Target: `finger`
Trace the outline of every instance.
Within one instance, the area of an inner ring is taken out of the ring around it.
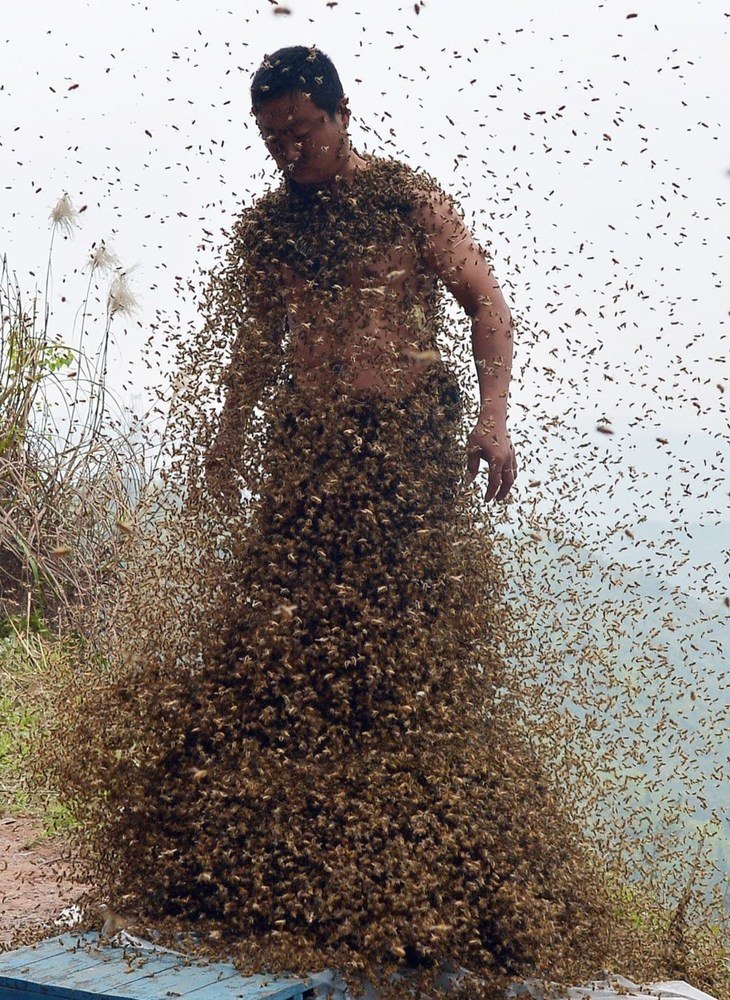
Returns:
[[[486,501],[488,502],[495,498],[501,486],[502,480],[502,465],[493,460],[490,464],[489,478],[486,496]]]
[[[496,501],[505,499],[512,487],[516,478],[516,471],[511,464],[506,464],[503,468],[501,478],[501,485],[495,497]]]
[[[510,447],[510,456],[504,462],[502,468],[502,480],[500,488],[494,499],[502,500],[507,496],[513,485],[517,477],[517,468],[514,447]]]
[[[467,485],[471,484],[475,478],[479,470],[480,456],[478,448],[471,448],[468,450],[467,469],[467,475],[466,479]]]

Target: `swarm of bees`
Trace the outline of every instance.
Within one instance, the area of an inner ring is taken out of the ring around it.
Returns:
[[[661,974],[666,967],[657,926],[647,900],[633,906],[620,867],[593,835],[596,802],[583,734],[602,730],[591,714],[589,674],[607,665],[586,655],[565,679],[563,651],[548,649],[537,666],[520,643],[528,613],[505,602],[502,562],[494,554],[494,528],[476,489],[463,486],[466,352],[446,350],[448,326],[440,288],[408,260],[424,253],[424,236],[412,219],[413,204],[434,182],[395,162],[376,159],[343,189],[296,191],[284,183],[241,215],[201,300],[206,319],[197,337],[179,336],[180,387],[163,481],[130,539],[122,586],[111,585],[105,622],[109,664],[93,685],[67,687],[44,766],[77,817],[82,856],[100,897],[177,941],[234,956],[244,972],[338,968],[352,987],[378,978],[383,997],[404,995],[411,988],[386,978],[406,964],[430,987],[446,965],[464,966],[495,986],[524,975],[574,983],[619,962],[635,975]],[[305,328],[313,355],[337,359],[329,391],[315,395],[275,332]],[[358,392],[356,367],[376,364],[385,381],[377,394]],[[230,493],[213,488],[206,459],[215,440]],[[294,317],[281,298],[280,274],[302,291]],[[381,333],[394,328],[408,331],[408,351],[396,353]],[[404,394],[392,392],[407,364],[420,368]],[[510,575],[539,573],[527,548]],[[554,691],[574,699],[581,710],[562,715]],[[223,393],[230,399],[226,418],[218,417]],[[363,350],[353,362],[353,330]],[[350,371],[349,391],[342,391],[342,370]]]

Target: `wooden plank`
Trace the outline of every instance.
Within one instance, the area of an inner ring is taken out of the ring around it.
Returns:
[[[113,991],[117,995],[122,993],[131,1000],[149,1000],[153,998],[169,996],[187,996],[191,990],[216,983],[219,975],[213,967],[187,966],[182,959],[169,963],[154,963],[120,978],[118,964],[111,974],[95,983],[96,992],[100,995],[107,995]]]
[[[174,972],[170,986],[181,982],[181,972],[186,962],[184,957],[176,954],[154,953],[142,955],[136,951],[107,947],[97,948],[93,939],[85,942],[85,947],[67,948],[55,954],[46,954],[39,962],[17,964],[7,975],[7,970],[0,971],[0,982],[5,987],[48,996],[50,988],[63,986],[66,993],[50,994],[88,998],[92,996],[114,996],[134,1000],[136,994],[131,991],[136,980],[149,981],[151,976]],[[215,974],[206,970],[201,981],[206,985],[215,980]],[[143,986],[139,996],[148,996]]]
[[[79,948],[74,950],[67,949],[57,955],[47,956],[41,960],[11,971],[9,976],[4,969],[0,974],[0,984],[32,995],[84,998],[88,1000],[91,991],[84,984],[99,978],[99,973],[110,960],[97,950]]]
[[[42,969],[42,979],[35,968],[31,974],[32,981],[45,985],[61,983],[68,988],[72,988],[88,996],[122,996],[130,999],[135,995],[132,991],[134,980],[149,978],[149,970],[128,964],[121,952],[110,948],[102,950],[101,961],[90,960],[86,963],[78,963],[79,953],[65,955],[63,963],[58,962],[54,968]],[[156,966],[160,972],[179,968],[179,959],[160,956]]]
[[[27,980],[17,979],[10,988],[0,984],[0,1000],[30,1000],[30,998],[44,998],[44,1000],[82,1000],[90,1000],[99,996],[95,993],[91,993],[87,990],[81,990],[65,985],[59,985],[57,981],[53,983],[34,983]],[[114,1000],[133,1000],[125,995],[117,996]]]
[[[243,977],[239,975],[237,978],[227,980],[220,984],[216,984],[191,993],[190,1000],[251,1000],[297,1000],[308,987],[308,982],[299,978],[286,979],[282,976],[276,978],[261,976]]]
[[[63,981],[63,978],[101,967],[110,960],[100,953],[90,953],[83,949],[75,951],[64,951],[58,955],[46,958],[29,966],[25,966],[19,970],[14,970],[10,977],[4,972],[0,973],[3,978],[25,978],[30,982],[43,983],[57,981]]]
[[[105,960],[100,950],[92,946],[93,942],[80,937],[62,936],[0,956],[0,987],[11,995],[18,997],[38,996],[63,997],[69,1000],[88,1000],[90,994],[75,989],[72,984],[60,985],[65,979],[64,969],[71,963],[73,967],[85,969],[98,966]]]
[[[29,966],[50,956],[59,955],[68,950],[90,944],[83,936],[63,935],[42,941],[37,944],[24,947],[10,952],[0,953],[0,973],[8,973],[14,969]]]
[[[141,960],[125,960],[121,954],[111,961],[103,968],[95,970],[95,976],[86,981],[74,979],[74,983],[93,991],[93,995],[123,997],[127,1000],[135,1000],[139,996],[146,996],[146,985],[157,973],[180,970],[180,956],[157,955]]]
[[[261,997],[265,994],[253,992],[245,986],[246,980],[242,978],[236,982],[225,981],[220,984],[211,984],[201,990],[185,993],[170,989],[162,995],[152,982],[152,992],[140,993],[140,981],[131,984],[129,989],[120,988],[113,993],[100,994],[51,984],[18,983],[18,988],[10,988],[0,985],[0,1000],[29,1000],[37,997],[46,1000],[91,1000],[102,996],[108,1000],[164,1000],[168,997],[189,997],[193,1000],[217,1000],[221,998],[228,1000],[250,1000],[255,997]],[[278,993],[268,994],[270,1000],[301,1000],[304,990],[300,982],[297,986],[291,985],[281,989]]]
[[[0,956],[0,1000],[27,1000],[31,997],[58,998],[65,1000],[90,1000],[95,997],[113,997],[117,1000],[160,1000],[167,997],[190,997],[194,1000],[301,1000],[309,981],[290,975],[275,977],[263,975],[242,977],[232,963],[196,961],[172,951],[141,948],[130,945],[121,948],[100,945],[97,934],[65,935]]]
[[[232,978],[241,978],[234,966],[223,966],[219,963],[205,966],[188,964],[181,958],[174,966],[153,972],[131,984],[127,988],[127,995],[134,1000],[154,1000],[159,997],[172,996],[185,996],[204,987],[213,986],[220,992],[226,980]]]
[[[243,977],[232,963],[197,961],[182,955],[151,952],[143,955],[144,966],[138,970],[118,976],[121,963],[109,972],[110,979],[98,980],[99,993],[122,987],[133,1000],[152,1000],[166,992],[192,997],[196,1000],[230,1000],[241,997],[257,1000],[284,1000],[301,996],[308,983],[294,976],[259,976]],[[130,947],[130,954],[140,954]]]

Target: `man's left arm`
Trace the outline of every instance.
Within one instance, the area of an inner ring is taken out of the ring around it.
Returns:
[[[428,238],[428,263],[472,320],[472,346],[479,384],[480,408],[477,422],[469,436],[467,465],[470,481],[476,476],[481,460],[488,462],[489,478],[486,500],[506,498],[517,475],[514,449],[507,428],[508,397],[513,353],[513,325],[510,311],[484,253],[449,199],[437,191],[428,193],[426,203],[417,211]]]

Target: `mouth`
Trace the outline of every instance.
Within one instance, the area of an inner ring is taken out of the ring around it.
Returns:
[[[314,178],[308,178],[309,168],[308,164],[295,164],[287,167],[284,172],[286,177],[290,180],[300,184],[306,184],[313,181],[316,182],[316,174]]]

